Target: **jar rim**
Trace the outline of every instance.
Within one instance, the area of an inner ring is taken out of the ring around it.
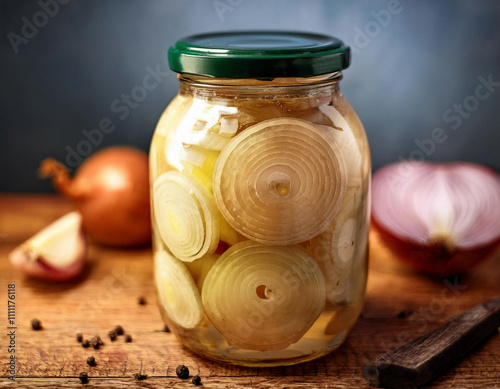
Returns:
[[[333,83],[338,83],[343,77],[341,72],[335,72],[318,76],[310,77],[289,77],[269,79],[247,78],[231,79],[233,78],[218,78],[181,73],[177,76],[180,82],[190,86],[208,89],[221,89],[232,88],[236,89],[243,88],[248,91],[254,90],[260,92],[267,88],[275,90],[282,90],[291,89],[295,90],[315,88],[320,88],[324,86],[329,86]]]
[[[341,71],[350,65],[350,48],[338,39],[327,35],[301,32],[283,31],[233,31],[193,35],[182,39],[169,49],[169,65],[172,70],[179,73],[191,74],[209,77],[226,78],[264,78],[271,79],[283,77],[311,77]]]

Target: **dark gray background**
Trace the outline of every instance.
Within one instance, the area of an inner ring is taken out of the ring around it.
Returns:
[[[389,13],[391,1],[181,0],[67,0],[26,43],[19,44],[17,55],[9,41],[9,32],[21,36],[24,19],[32,22],[35,15],[43,25],[42,8],[38,1],[0,0],[0,133],[1,191],[51,191],[50,183],[37,179],[36,170],[41,159],[50,156],[65,161],[68,146],[74,149],[84,137],[81,130],[96,128],[102,118],[110,118],[116,126],[116,130],[106,136],[95,150],[116,144],[131,144],[147,150],[156,121],[177,90],[178,84],[173,72],[123,119],[111,107],[113,101],[142,83],[148,67],[167,70],[166,54],[168,47],[181,37],[200,32],[236,29],[291,29],[325,33],[336,36],[355,48],[352,66],[345,71],[341,89],[357,111],[365,126],[371,145],[374,169],[400,158],[421,157],[416,141],[430,138],[435,128],[442,128],[447,139],[425,157],[431,160],[469,160],[500,168],[500,87],[494,86],[482,102],[474,97],[480,75],[500,83],[500,1],[421,1],[401,0],[396,13]],[[447,123],[443,115],[465,101],[472,112],[464,112],[461,124],[450,116]]]

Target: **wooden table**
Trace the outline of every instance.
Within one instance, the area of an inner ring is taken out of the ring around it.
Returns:
[[[456,280],[431,279],[406,270],[389,255],[375,233],[371,234],[370,268],[365,309],[343,346],[328,356],[312,362],[290,367],[252,369],[216,363],[195,355],[180,346],[173,334],[162,332],[163,325],[156,305],[150,249],[130,250],[116,250],[92,245],[85,274],[75,282],[64,284],[45,283],[24,277],[8,263],[7,254],[16,246],[56,218],[72,209],[71,204],[56,195],[0,195],[0,268],[1,284],[0,387],[8,386],[28,388],[83,387],[78,378],[80,372],[89,372],[90,382],[84,387],[115,388],[194,388],[190,380],[183,381],[175,376],[175,367],[180,364],[187,364],[192,374],[200,374],[205,388],[364,388],[366,384],[361,374],[362,365],[370,359],[435,327],[451,317],[485,300],[500,296],[500,251],[467,276]],[[453,369],[431,384],[428,388],[500,388],[500,335],[495,334]],[[16,383],[7,378],[7,284],[16,284]],[[74,339],[77,331],[90,338],[98,333],[106,343],[100,350],[85,349]],[[133,343],[125,343],[122,338],[114,342],[109,341],[106,333],[120,323],[133,338]],[[30,323],[33,318],[41,319],[44,331],[32,331]],[[87,356],[95,355],[97,366],[92,368],[86,364]],[[149,377],[143,381],[136,381],[133,375],[141,372]],[[138,296],[147,298],[147,305],[138,305]]]

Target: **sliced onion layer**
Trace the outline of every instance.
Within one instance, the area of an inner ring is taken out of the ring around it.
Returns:
[[[155,134],[164,137],[168,135],[171,131],[177,127],[189,110],[193,105],[193,97],[190,95],[181,93],[176,96],[170,103],[166,109],[161,116],[158,122],[155,130]]]
[[[465,163],[441,164],[406,162],[387,166],[376,173],[373,182],[373,216],[377,223],[391,231],[400,238],[424,245],[439,242],[450,248],[465,249],[484,245],[500,238],[500,180],[499,175],[482,166]]]
[[[369,174],[363,168],[364,156],[370,154],[366,149],[365,153],[361,150],[353,130],[346,118],[341,114],[337,108],[332,105],[323,105],[318,107],[321,112],[328,117],[333,124],[331,127],[318,125],[320,127],[332,128],[336,130],[326,131],[332,138],[338,146],[343,152],[348,174],[348,186],[355,186],[359,185],[359,181],[365,174]]]
[[[188,176],[176,171],[170,171],[162,174],[153,184],[153,210],[158,230],[165,244],[176,257],[184,261],[192,261],[201,257],[206,254],[211,254],[216,250],[220,236],[220,218],[212,195],[195,176]]]
[[[231,346],[247,349],[264,351],[285,349],[291,344],[297,342],[313,324],[323,310],[325,302],[325,284],[324,277],[314,260],[298,247],[266,246],[250,241],[246,241],[233,246],[223,254],[211,269],[204,282],[202,293],[202,299],[207,315],[214,326],[220,331]]]
[[[330,301],[336,303],[342,302],[353,303],[360,298],[364,290],[366,281],[368,248],[369,220],[369,207],[365,196],[357,196],[352,198],[345,206],[339,214],[335,221],[332,239],[332,245],[335,261],[334,265],[335,277],[338,287],[334,288],[328,295]]]
[[[177,127],[175,132],[181,143],[187,145],[197,146],[211,150],[222,150],[236,132],[238,128],[238,119],[226,120],[225,116],[233,115],[238,112],[236,107],[230,107],[219,105],[212,105],[200,99],[194,99],[191,106]]]
[[[384,167],[374,175],[372,195],[373,201],[373,220],[385,241],[398,257],[408,263],[417,270],[438,275],[447,276],[466,272],[489,255],[500,241],[500,175],[486,167],[469,163],[458,163],[441,164],[425,162],[401,162]]]
[[[183,171],[193,175],[198,178],[209,191],[212,192],[212,176],[215,163],[219,155],[219,151],[205,150],[195,146],[191,146],[179,145],[180,155],[180,163],[183,167]]]
[[[199,324],[203,317],[203,309],[199,292],[191,275],[185,265],[167,252],[165,251],[158,251],[154,253],[155,275],[155,282],[160,304],[164,309],[169,318],[182,327],[187,329],[193,328]]]
[[[368,216],[368,204],[366,199],[366,195],[358,195],[351,198],[345,205],[339,213],[335,220],[333,231],[332,244],[334,254],[340,266],[345,266],[358,259],[357,256],[358,253],[364,251],[368,243],[368,229],[369,223]]]
[[[199,290],[201,290],[202,286],[207,275],[212,266],[216,263],[217,260],[220,256],[216,254],[211,254],[203,256],[203,257],[191,262],[185,262],[185,266],[187,267],[191,274]]]
[[[220,238],[221,240],[229,245],[233,245],[239,242],[241,242],[247,240],[244,236],[238,233],[225,219],[221,217],[220,220]]]
[[[346,173],[341,151],[328,135],[311,123],[296,118],[280,118],[262,122],[248,128],[233,139],[221,153],[214,168],[213,185],[214,197],[224,218],[242,235],[264,244],[289,245],[310,239],[324,231],[332,221],[342,202],[346,185]]]
[[[354,281],[360,278],[353,273],[365,273],[368,241],[368,205],[365,197],[356,196],[346,200],[331,226],[322,234],[308,242],[306,250],[316,261],[323,272],[326,280],[326,298],[333,303],[339,303],[352,302],[357,298],[356,293],[360,288],[354,285]]]

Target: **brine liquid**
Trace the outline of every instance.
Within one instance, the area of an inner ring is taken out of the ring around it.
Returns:
[[[150,173],[152,186],[154,252],[168,252],[165,276],[156,278],[162,316],[184,345],[209,358],[238,364],[260,366],[293,364],[318,357],[340,346],[361,312],[367,273],[370,166],[368,147],[362,126],[353,110],[339,93],[325,88],[298,95],[246,97],[219,94],[199,96],[187,88],[174,99],[159,121],[150,149]],[[319,190],[339,202],[335,209],[327,208],[309,221],[305,215],[294,219],[295,210],[306,201],[317,204],[319,200],[312,200]],[[302,304],[294,304],[286,299],[300,299],[303,285],[313,285],[319,297]],[[335,171],[335,178],[325,171],[328,161],[314,158],[322,149],[334,154],[329,172]],[[288,283],[278,278],[286,272],[287,254],[294,268],[293,278]],[[214,179],[229,159],[232,167],[223,173],[223,179],[234,173],[234,179],[228,181]],[[258,269],[249,262],[266,255],[266,247],[270,247],[268,260]],[[256,133],[247,145],[241,141],[246,128]],[[249,246],[251,250],[244,261],[238,262],[237,253]],[[262,127],[255,126],[266,121],[276,125],[276,131]],[[286,136],[291,127],[304,126],[304,135],[298,130]],[[327,224],[316,221],[323,215],[332,215]],[[310,225],[313,236],[300,235]],[[228,300],[239,302],[233,307],[225,301],[226,290]],[[221,283],[226,271],[233,276]],[[242,218],[247,205],[253,210]],[[242,290],[243,285],[251,285],[252,291]],[[300,154],[298,163],[294,162],[294,154]],[[233,194],[227,185],[237,186]],[[268,285],[280,285],[275,291]],[[169,269],[168,261],[176,262]],[[240,278],[238,269],[245,269]]]

